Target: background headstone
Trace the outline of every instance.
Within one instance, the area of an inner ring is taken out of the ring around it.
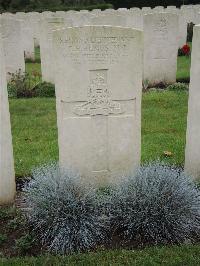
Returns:
[[[15,18],[21,20],[21,28],[22,40],[22,44],[24,48],[24,54],[26,59],[30,59],[34,60],[35,58],[34,41],[33,32],[31,26],[29,22],[28,15],[27,17],[26,13],[21,12],[17,12]]]
[[[27,12],[29,22],[31,26],[33,32],[34,42],[35,47],[39,47],[40,45],[40,25],[39,23],[42,16],[40,13],[34,12],[29,12],[28,14]]]
[[[45,18],[41,20],[40,27],[40,50],[41,62],[42,80],[48,82],[54,83],[55,82],[54,78],[55,74],[55,72],[54,68],[56,67],[54,59],[53,48],[53,30],[59,29],[64,27],[64,22],[65,22],[64,18],[58,17],[48,17],[50,18]]]
[[[175,14],[167,13],[163,13],[149,14],[144,16],[144,78],[142,78],[152,85],[162,82],[165,83],[172,83],[176,82],[177,61],[178,41],[178,16]]]
[[[1,23],[2,37],[4,45],[5,62],[6,66],[6,73],[16,73],[20,69],[23,74],[25,70],[24,49],[22,41],[23,41],[22,37],[22,33],[21,29],[22,25],[20,20],[18,20],[8,17],[9,18],[3,17],[1,17]],[[8,80],[10,77],[8,74],[7,76]]]
[[[106,15],[100,15],[91,19],[91,23],[89,24],[94,25],[104,25],[117,26],[126,27],[127,25],[126,16],[123,16],[115,14],[108,14]]]

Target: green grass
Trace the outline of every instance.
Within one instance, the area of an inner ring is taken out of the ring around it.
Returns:
[[[87,266],[94,265],[105,266],[114,265],[118,266],[123,265],[128,265],[151,266],[162,265],[173,266],[184,265],[191,266],[200,265],[200,246],[196,245],[196,246],[189,245],[187,246],[161,247],[157,247],[147,248],[143,250],[124,250],[104,251],[100,251],[96,253],[92,253],[78,254],[70,256],[52,256],[48,255],[39,257],[23,258],[4,259],[0,260],[0,265],[5,266],[9,265],[16,266],[27,266],[31,265],[36,266],[62,265]]]
[[[35,59],[37,63],[26,63],[26,71],[31,74],[33,71],[36,72],[40,73],[41,75],[41,64],[39,63],[40,59],[40,48],[35,48]]]
[[[10,104],[11,120],[13,136],[14,153],[16,176],[24,176],[30,173],[32,168],[53,160],[58,160],[57,128],[56,123],[56,110],[54,98],[34,98],[30,99],[10,99]],[[175,163],[179,165],[183,165],[184,159],[185,135],[186,126],[187,106],[188,93],[185,91],[180,92],[168,91],[159,92],[155,91],[143,94],[142,111],[142,162],[159,158],[163,159],[163,151],[171,151],[174,155],[168,159],[169,163]]]
[[[57,129],[56,123],[55,98],[50,99],[46,98],[43,99],[39,98],[33,98],[31,99],[14,99],[10,100],[11,123],[12,127],[13,139],[15,166],[16,176],[24,176],[30,173],[31,169],[34,167],[49,161],[58,159]]]
[[[174,163],[179,165],[183,165],[184,161],[184,156],[187,113],[187,107],[188,95],[187,91],[178,92],[172,91],[164,91],[162,92],[154,91],[144,94],[143,93],[142,116],[142,161],[155,160],[159,158],[164,159],[171,163]],[[172,157],[166,159],[162,156],[164,151],[169,151],[173,153]]]
[[[191,57],[192,56],[186,57],[188,56],[179,56],[177,60],[177,81],[184,81],[189,82],[190,76]],[[188,43],[189,45],[192,52],[192,44],[191,42]]]
[[[35,49],[35,59],[36,61],[40,60],[40,49],[41,48],[37,47]]]
[[[189,57],[184,56],[180,56],[179,58],[178,56],[177,67],[177,81],[189,81],[190,75],[190,69],[191,59],[190,55]]]
[[[26,63],[26,71],[31,74],[31,73],[37,71],[35,72],[41,73],[41,67],[40,63]]]

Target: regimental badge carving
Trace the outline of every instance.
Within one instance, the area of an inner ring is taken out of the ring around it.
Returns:
[[[123,112],[122,108],[120,103],[111,100],[107,82],[107,74],[108,70],[106,69],[102,69],[98,70],[91,70],[89,74],[90,76],[90,84],[88,90],[88,102],[85,103],[81,105],[75,107],[73,111],[76,114],[80,116],[90,115],[92,116],[99,115],[103,115],[107,116],[111,114],[122,114]]]

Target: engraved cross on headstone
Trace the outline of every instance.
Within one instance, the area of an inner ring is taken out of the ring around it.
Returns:
[[[92,130],[94,138],[93,149],[93,156],[95,164],[93,166],[92,172],[94,176],[100,175],[103,177],[107,177],[110,171],[109,168],[108,133],[108,117],[122,115],[126,113],[126,109],[121,104],[128,101],[135,101],[135,97],[134,99],[114,101],[111,98],[110,93],[108,87],[107,77],[108,69],[99,69],[95,70],[89,70],[90,84],[88,90],[88,102],[77,102],[73,103],[72,112],[71,113],[81,117],[91,117],[92,121]],[[70,104],[71,102],[61,101],[65,104]]]

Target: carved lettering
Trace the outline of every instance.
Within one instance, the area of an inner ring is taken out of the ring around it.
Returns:
[[[123,57],[129,57],[129,50],[131,42],[134,37],[92,37],[78,38],[74,37],[74,38],[67,37],[65,38],[60,38],[58,41],[64,45],[66,49],[63,49],[63,55],[70,57],[72,62],[75,64],[79,64],[85,61],[91,63],[95,62],[96,63],[107,63],[113,64],[118,62]]]

